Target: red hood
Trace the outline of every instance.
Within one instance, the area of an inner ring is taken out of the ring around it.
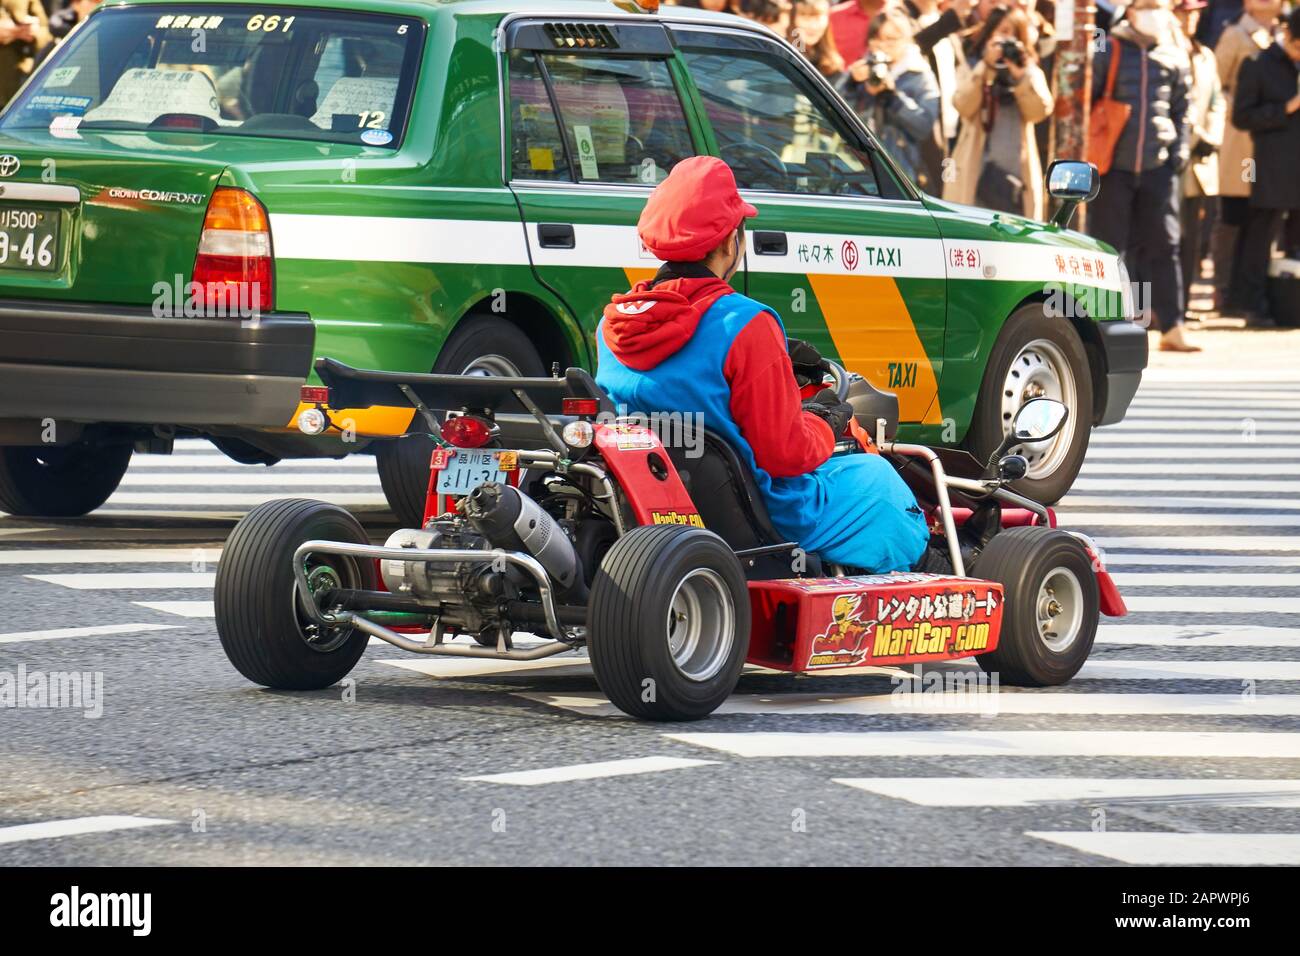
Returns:
[[[660,282],[651,289],[649,280],[639,283],[628,293],[614,295],[604,310],[603,334],[605,342],[623,364],[637,372],[652,369],[680,349],[690,340],[702,316],[718,298],[734,291],[727,283],[716,277],[701,278],[678,278]]]

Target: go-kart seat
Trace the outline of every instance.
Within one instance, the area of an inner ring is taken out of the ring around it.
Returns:
[[[784,543],[786,539],[775,529],[749,469],[744,466],[734,448],[720,435],[706,428],[701,435],[683,435],[684,441],[667,449],[703,519],[705,526],[719,535],[734,550],[739,551]],[[694,458],[690,450],[699,452]]]

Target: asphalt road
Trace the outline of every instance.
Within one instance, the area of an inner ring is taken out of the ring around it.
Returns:
[[[346,503],[381,541],[392,528],[369,457],[328,464],[234,465],[203,444],[186,445],[173,458],[137,457],[120,491],[101,512],[77,521],[0,520],[0,674],[78,672],[102,675],[101,715],[74,708],[0,709],[0,864],[939,864],[1300,863],[1300,427],[1300,372],[1268,382],[1241,366],[1227,376],[1151,373],[1126,423],[1095,433],[1085,472],[1059,511],[1063,522],[1098,539],[1134,613],[1104,622],[1091,662],[1066,688],[965,697],[896,696],[892,673],[802,678],[747,673],[730,705],[707,721],[686,726],[649,725],[610,715],[582,658],[561,657],[535,668],[421,660],[384,645],[369,647],[349,686],[309,693],[272,692],[250,685],[225,661],[211,619],[211,578],[221,543],[238,515],[258,500],[294,494]]]

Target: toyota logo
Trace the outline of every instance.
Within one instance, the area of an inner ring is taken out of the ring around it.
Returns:
[[[19,170],[21,163],[18,157],[11,154],[0,155],[0,177],[11,177]]]

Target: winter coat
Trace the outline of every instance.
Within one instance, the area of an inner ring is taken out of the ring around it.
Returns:
[[[1191,50],[1192,80],[1189,109],[1191,160],[1184,178],[1184,196],[1218,196],[1220,178],[1218,152],[1224,137],[1227,106],[1221,87],[1214,52],[1207,47],[1198,44]]]
[[[1094,59],[1092,96],[1094,101],[1103,95],[1111,58],[1118,50],[1120,58],[1113,94],[1115,99],[1131,105],[1132,113],[1119,138],[1114,155],[1112,169],[1139,172],[1170,164],[1181,171],[1187,163],[1189,150],[1188,92],[1190,88],[1190,62],[1186,51],[1171,32],[1157,40],[1135,31],[1126,21],[1116,25],[1111,32],[1109,41]]]
[[[1277,43],[1244,62],[1238,74],[1233,104],[1233,121],[1253,137],[1257,176],[1250,198],[1250,206],[1269,209],[1300,210],[1300,174],[1296,171],[1300,158],[1300,110],[1289,114],[1285,110],[1286,102],[1297,95],[1300,68]]]
[[[982,119],[985,88],[994,73],[982,60],[959,78],[954,100],[963,121],[954,154],[955,179],[944,184],[943,199],[972,205],[976,200],[977,188],[984,163],[987,134]],[[1022,125],[1020,161],[1020,175],[1024,185],[1024,215],[1037,219],[1043,219],[1044,205],[1043,174],[1033,125],[1050,116],[1053,102],[1045,75],[1037,65],[1029,64],[1024,75],[1012,88]]]
[[[1229,107],[1219,161],[1220,183],[1220,194],[1229,197],[1245,197],[1250,195],[1253,170],[1248,161],[1253,157],[1253,146],[1248,132],[1236,126],[1232,120],[1231,111],[1239,68],[1244,61],[1269,46],[1272,40],[1270,31],[1247,15],[1243,16],[1224,30],[1215,49],[1215,53],[1222,90]]]

